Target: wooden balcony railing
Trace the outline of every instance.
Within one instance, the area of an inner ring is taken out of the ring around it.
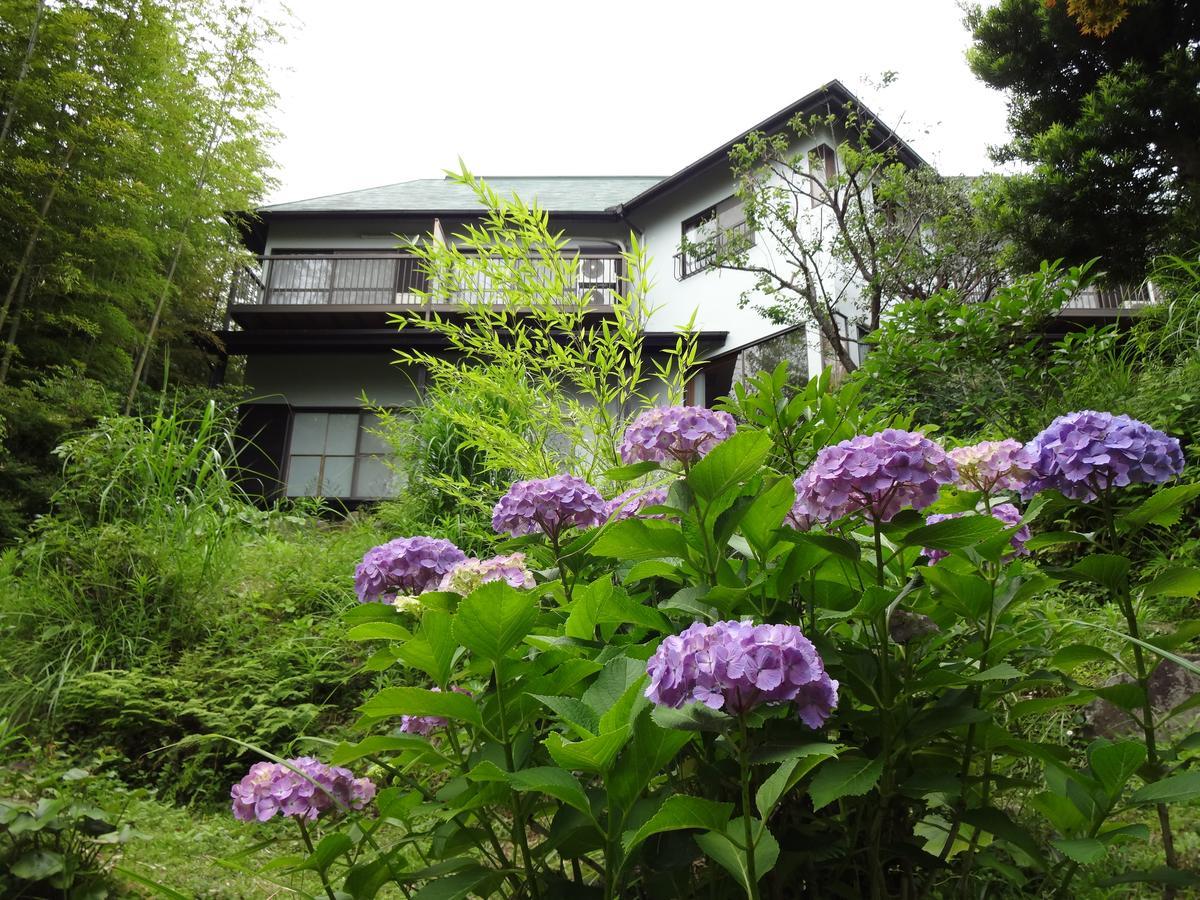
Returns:
[[[244,269],[235,275],[229,294],[230,313],[243,308],[290,307],[341,309],[369,307],[417,307],[450,310],[469,300],[503,293],[500,287],[480,281],[465,290],[456,290],[446,296],[438,297],[418,258],[404,253],[381,253],[368,255],[332,254],[303,255],[281,254],[258,257],[258,267]],[[623,259],[615,254],[579,253],[574,282],[565,288],[571,299],[587,299],[588,305],[600,309],[613,305],[614,294],[622,289]]]

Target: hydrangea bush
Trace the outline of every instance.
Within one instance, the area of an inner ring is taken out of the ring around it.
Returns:
[[[361,739],[331,749],[330,766],[365,766],[382,785],[372,807],[345,820],[342,861],[317,851],[308,858],[345,897],[368,897],[389,881],[416,897],[931,897],[1068,895],[1084,884],[1190,883],[1174,848],[1170,804],[1200,796],[1200,774],[1188,768],[1187,746],[1163,738],[1145,697],[1155,660],[1194,633],[1141,635],[1141,605],[1157,594],[1188,595],[1200,590],[1200,571],[1182,568],[1139,574],[1121,554],[1137,534],[1172,525],[1200,487],[1168,483],[1182,471],[1181,447],[1171,438],[1127,417],[1087,412],[1061,417],[1026,445],[1014,438],[948,450],[918,429],[880,428],[848,437],[840,429],[859,415],[829,398],[794,415],[734,418],[686,406],[640,415],[620,446],[625,465],[608,473],[604,491],[567,475],[512,485],[493,515],[502,557],[470,561],[450,547],[392,541],[369,553],[354,581],[368,599],[401,591],[418,613],[411,619],[387,603],[362,604],[349,613],[349,637],[372,645],[368,665],[384,682],[361,706]],[[1043,743],[1029,723],[1099,698],[1131,711],[1141,734],[1059,746]],[[1110,596],[1127,622],[1121,645],[1082,622],[1048,620],[1030,601],[1066,582],[1085,582]],[[257,767],[233,793],[251,814],[309,816],[298,784]],[[1154,835],[1164,865],[1151,873],[1107,869],[1111,847]],[[1104,524],[1095,533],[1070,530],[1071,517],[1085,514]],[[784,408],[742,392],[740,409]]]

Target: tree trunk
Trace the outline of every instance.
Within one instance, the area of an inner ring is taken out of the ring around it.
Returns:
[[[35,48],[41,18],[45,5],[45,0],[39,0],[36,10],[24,56],[11,90],[2,125],[0,125],[0,147],[2,147],[9,133],[21,86],[27,74]]]
[[[44,224],[60,184],[66,173],[74,152],[74,143],[68,146],[67,153],[59,172],[46,194],[39,212],[39,216],[27,241],[21,258],[13,275],[0,310],[0,330],[2,330],[19,285],[33,256]]]
[[[13,310],[12,320],[4,346],[3,355],[0,359],[0,387],[5,384],[15,350],[21,315],[24,305],[32,290],[33,275],[22,280],[22,287]]]

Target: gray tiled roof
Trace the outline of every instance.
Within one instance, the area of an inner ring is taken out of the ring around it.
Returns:
[[[262,207],[259,212],[303,212],[480,211],[482,207],[468,187],[443,178],[417,180]],[[542,209],[553,212],[600,212],[632,198],[661,180],[663,176],[568,176],[564,177],[485,177],[485,181],[504,197],[516,193],[526,203],[535,200]]]

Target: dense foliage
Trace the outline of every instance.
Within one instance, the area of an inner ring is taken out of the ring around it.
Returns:
[[[441,893],[539,897],[591,889],[607,896],[774,896],[873,896],[949,895],[967,878],[997,895],[1066,894],[1074,881],[1192,883],[1173,844],[1170,804],[1200,796],[1200,776],[1189,770],[1189,741],[1164,740],[1148,687],[1160,656],[1197,668],[1171,652],[1195,632],[1145,633],[1146,606],[1162,596],[1191,597],[1200,592],[1200,570],[1182,565],[1142,576],[1123,553],[1140,532],[1172,527],[1200,485],[1167,486],[1148,495],[1129,486],[1170,483],[1184,468],[1179,441],[1126,417],[1090,412],[1059,417],[1023,447],[1005,441],[950,452],[918,433],[892,429],[820,446],[811,464],[794,480],[769,466],[782,442],[805,444],[830,424],[796,417],[783,432],[744,424],[730,432],[722,414],[665,409],[634,424],[622,445],[629,462],[608,477],[667,489],[665,498],[632,516],[605,518],[595,490],[575,477],[516,483],[497,506],[494,523],[532,563],[528,572],[498,565],[461,594],[444,590],[450,547],[418,537],[395,540],[368,553],[359,569],[379,584],[349,616],[351,638],[376,645],[370,668],[397,674],[360,707],[369,736],[333,749],[331,764],[356,768],[376,762],[378,818],[361,816],[344,803],[325,808],[331,822],[349,815],[350,829],[329,828],[303,864],[320,870],[330,896],[370,897],[387,881]],[[1137,721],[1140,734],[1058,744],[1037,738],[1029,719],[1098,698],[1116,705]],[[1107,593],[1124,620],[1115,649],[1104,628],[1077,618],[1049,620],[1039,599],[1070,583]],[[1111,873],[1103,865],[1111,847],[1149,838],[1151,823],[1164,841],[1165,870]],[[1055,530],[1076,509],[1101,515],[1094,533]],[[1128,683],[1095,682],[1080,667],[1099,661],[1128,674]]]
[[[4,0],[0,5],[0,403],[4,449],[0,459],[0,541],[8,542],[31,513],[42,512],[55,475],[47,452],[70,430],[90,426],[104,412],[133,410],[137,383],[206,384],[217,351],[210,332],[223,296],[222,283],[244,251],[228,211],[252,208],[266,188],[267,147],[272,135],[264,117],[273,99],[260,63],[262,46],[273,39],[273,27],[239,0],[190,0],[178,4],[152,0]]]
[[[1011,141],[1000,149],[998,159],[1023,161],[1033,170],[1006,180],[1006,201],[997,208],[1003,230],[1014,247],[1018,268],[1034,267],[1042,259],[1062,257],[1075,264],[1099,256],[1113,275],[1140,281],[1157,253],[1191,251],[1200,240],[1200,158],[1196,149],[1200,142],[1200,60],[1195,47],[1200,34],[1200,10],[1192,3],[1164,0],[1095,3],[1006,0],[986,9],[976,6],[967,18],[975,39],[968,57],[973,70],[985,83],[1008,94]]]

